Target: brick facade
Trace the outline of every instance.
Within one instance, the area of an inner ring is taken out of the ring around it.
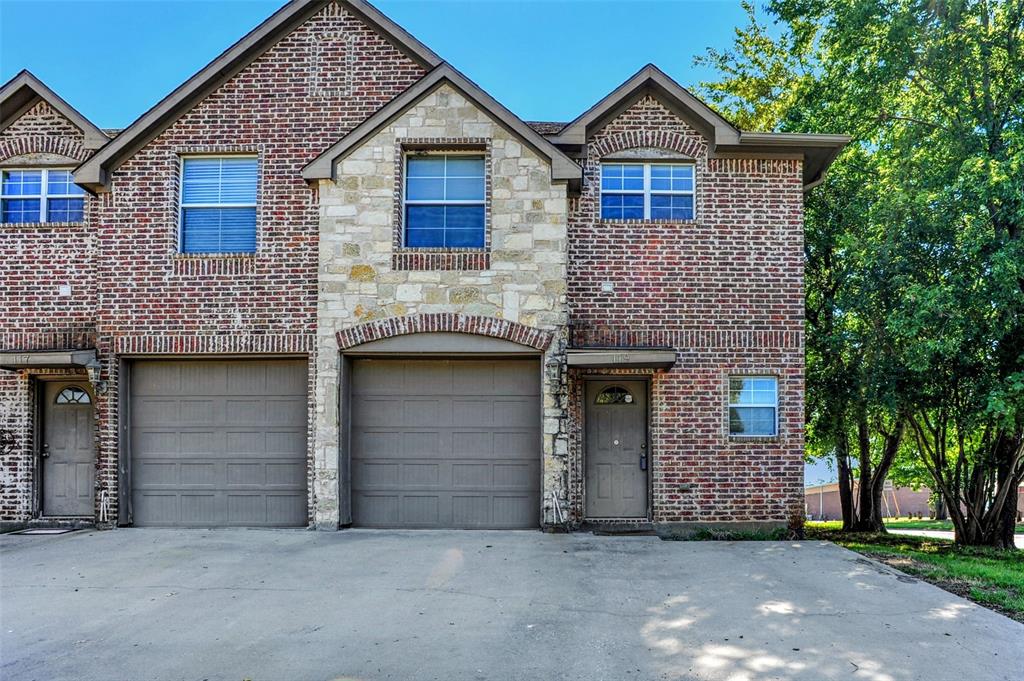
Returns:
[[[573,342],[580,346],[650,346],[675,348],[679,360],[669,371],[645,372],[651,378],[651,487],[654,522],[786,522],[800,512],[802,491],[803,411],[802,185],[800,161],[708,158],[706,139],[652,96],[643,97],[590,138],[586,150],[584,190],[570,213],[569,299]],[[694,161],[696,168],[695,220],[683,222],[600,220],[599,195],[601,158],[618,152],[649,149],[673,152]],[[769,374],[779,377],[779,437],[755,441],[728,437],[727,388],[730,374]],[[577,407],[573,412],[573,481],[575,518],[582,519],[583,454],[581,428],[582,372],[572,371],[569,376]]]
[[[94,347],[96,340],[96,238],[90,220],[80,223],[0,224],[0,350],[34,350]],[[0,371],[0,521],[25,521],[35,513],[36,459],[33,444],[35,397],[35,377],[48,371],[19,372]],[[43,99],[30,106],[18,119],[0,132],[0,168],[58,164],[72,168],[91,155],[83,146],[84,134]]]
[[[426,75],[421,61],[340,2],[328,2],[119,162],[99,194],[86,198],[86,220],[79,224],[0,225],[0,351],[95,347],[102,366],[89,376],[96,393],[96,519],[118,519],[119,481],[121,366],[134,357],[302,357],[309,363],[308,446],[309,521],[323,527],[338,526],[338,417],[340,353],[365,342],[413,332],[461,332],[501,339],[535,349],[543,364],[543,522],[574,527],[584,522],[584,381],[591,375],[642,376],[650,381],[651,517],[637,520],[659,523],[765,522],[780,526],[801,513],[803,422],[802,162],[798,157],[713,154],[714,140],[654,94],[640,96],[623,111],[588,132],[583,145],[563,144],[583,168],[583,184],[552,181],[554,161],[453,84],[438,87],[386,122],[340,162],[332,180],[304,181],[303,167]],[[487,237],[484,249],[414,250],[401,246],[403,149],[442,148],[478,149],[486,156]],[[178,252],[180,158],[193,154],[251,154],[258,158],[257,247],[253,254],[191,255]],[[691,160],[696,166],[695,220],[681,222],[600,220],[601,159],[632,154]],[[84,370],[0,371],[0,434],[5,436],[0,478],[0,521],[24,522],[39,514],[34,398],[39,374],[86,376]],[[91,153],[75,125],[42,99],[0,133],[0,166],[85,162]],[[732,374],[767,374],[779,377],[779,436],[739,440],[728,437],[727,385]],[[594,347],[673,347],[678,361],[669,369],[570,369],[571,348]],[[556,141],[562,126],[547,124],[542,133]]]

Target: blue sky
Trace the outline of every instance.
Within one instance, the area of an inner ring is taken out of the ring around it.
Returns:
[[[653,62],[687,87],[714,75],[693,65],[693,58],[709,47],[728,47],[735,27],[745,20],[738,0],[647,0],[606,2],[602,0],[375,0],[376,6],[516,113],[528,120],[571,120],[648,62]],[[0,80],[5,81],[26,67],[100,127],[124,127],[285,3],[281,0],[0,0]]]

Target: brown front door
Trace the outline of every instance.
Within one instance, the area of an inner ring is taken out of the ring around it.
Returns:
[[[602,381],[587,381],[585,416],[586,469],[585,484],[586,514],[588,518],[646,518],[648,513],[648,494],[647,471],[649,464],[646,438],[647,414],[646,383],[642,381]]]
[[[43,391],[42,494],[42,514],[48,516],[93,516],[93,507],[95,459],[93,407],[92,395],[82,382],[47,382]]]

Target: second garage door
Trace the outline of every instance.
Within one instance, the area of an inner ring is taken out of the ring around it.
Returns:
[[[537,528],[540,503],[540,368],[537,360],[418,360],[362,359],[353,362],[351,398],[351,446],[353,523],[365,527],[449,528]]]
[[[133,522],[140,526],[302,526],[307,524],[307,363],[302,360],[241,360],[233,361],[135,361],[131,371],[131,469]]]

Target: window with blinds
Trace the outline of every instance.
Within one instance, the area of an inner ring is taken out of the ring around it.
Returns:
[[[256,157],[230,156],[226,157],[191,157],[182,159],[180,210],[180,251],[184,253],[251,253],[256,251],[256,207],[258,162]]]

